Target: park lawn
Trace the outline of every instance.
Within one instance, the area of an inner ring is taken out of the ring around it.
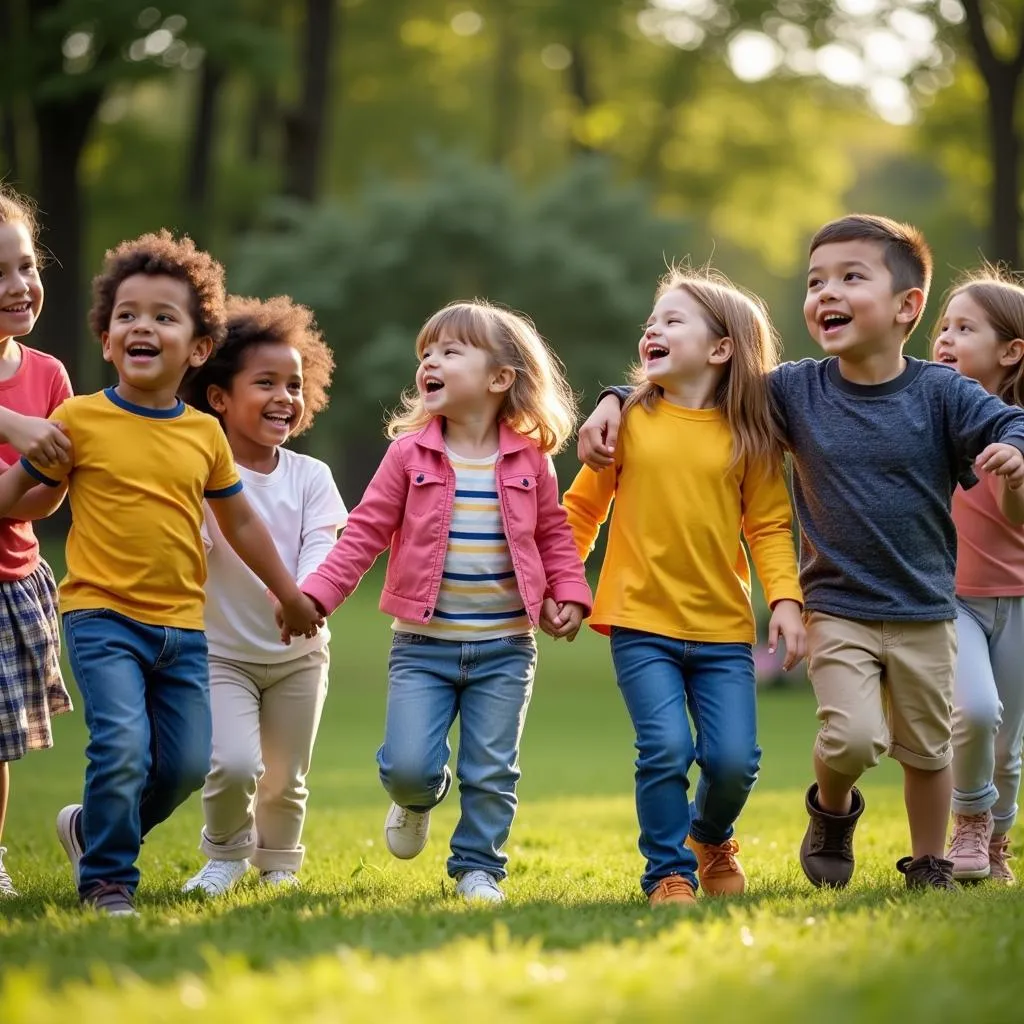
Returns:
[[[443,867],[457,802],[451,798],[435,814],[428,848],[415,862],[396,862],[384,849],[380,832],[387,801],[377,781],[373,756],[381,736],[388,632],[372,580],[336,618],[331,691],[313,767],[303,890],[275,896],[249,879],[226,899],[205,903],[179,895],[179,884],[199,866],[200,801],[196,796],[154,835],[143,850],[139,921],[107,920],[77,910],[68,867],[52,830],[57,810],[80,795],[84,734],[80,710],[57,723],[56,748],[14,765],[7,862],[24,898],[0,904],[0,1023],[219,1021],[424,1021],[622,1021],[736,1020],[857,1022],[957,1020],[1004,1022],[1020,1018],[1019,972],[1024,960],[1024,917],[1018,892],[982,885],[958,894],[907,894],[892,865],[907,849],[898,772],[889,763],[869,776],[857,849],[860,865],[854,885],[842,894],[818,893],[803,880],[795,856],[805,823],[803,798],[816,719],[805,688],[767,692],[761,702],[762,777],[738,829],[751,888],[744,898],[728,902],[705,900],[694,912],[649,911],[639,892],[630,728],[610,671],[605,640],[589,633],[572,646],[543,640],[539,675],[524,744],[520,810],[510,840],[509,902],[501,908],[471,908],[454,899]]]

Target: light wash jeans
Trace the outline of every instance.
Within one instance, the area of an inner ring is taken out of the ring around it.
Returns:
[[[1017,796],[1020,784],[1022,739],[1024,735],[1024,597],[987,598],[957,597],[958,654],[954,698],[953,737],[954,813],[975,815],[991,810],[997,835],[1007,832],[1013,826],[1017,812]]]
[[[148,625],[106,609],[65,612],[63,623],[70,664],[83,698],[85,720],[89,733],[81,825],[84,853],[81,860],[79,893],[84,896],[99,881],[121,884],[134,892],[140,877],[136,863],[142,840],[152,828],[164,821],[190,794],[201,787],[211,761],[211,728],[206,635],[203,631]]]
[[[708,643],[684,641],[615,626],[611,633],[611,650],[617,678],[636,732],[636,803],[640,829],[639,848],[647,863],[640,885],[648,895],[667,875],[681,875],[697,887],[695,854],[684,845],[688,834],[701,843],[720,844],[732,837],[734,824],[757,778],[761,751],[756,742],[756,684],[751,644],[739,643]],[[701,770],[693,805],[689,803],[687,774],[695,759]],[[687,706],[696,728],[696,738],[691,733]]]
[[[477,642],[455,642],[401,632],[395,633],[390,654],[385,737],[377,756],[381,781],[395,804],[421,813],[434,807],[444,798],[453,782],[448,764],[451,750],[447,737],[456,717],[460,715],[460,737],[456,770],[460,791],[461,816],[453,834],[447,869],[451,878],[469,870],[483,870],[502,880],[506,876],[504,848],[517,808],[516,788],[519,778],[519,746],[533,684],[537,658],[536,641],[531,634]]]

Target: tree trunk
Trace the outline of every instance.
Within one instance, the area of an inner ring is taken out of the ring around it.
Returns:
[[[82,153],[102,95],[95,89],[66,99],[35,103],[34,108],[38,145],[39,204],[42,226],[41,243],[54,258],[45,272],[46,304],[33,336],[39,347],[53,354],[65,364],[76,390],[92,381],[83,381],[81,351],[85,317],[82,298],[84,279],[82,264],[83,205],[78,173]]]
[[[7,104],[2,111],[2,137],[0,141],[4,156],[4,163],[0,168],[0,180],[9,176],[16,182],[21,183],[21,166],[16,125],[11,106]]]
[[[582,40],[576,37],[569,48],[572,57],[567,72],[570,91],[577,104],[577,116],[584,116],[594,104],[586,53]],[[574,132],[571,138],[571,147],[574,153],[589,153],[594,151],[593,147],[582,141]]]
[[[993,179],[990,200],[991,221],[990,234],[992,248],[989,258],[997,262],[1004,262],[1014,269],[1019,269],[1021,216],[1020,207],[1020,142],[1016,125],[1016,112],[1019,75],[1013,73],[1010,67],[1003,65],[994,81],[988,83],[988,102],[989,140],[993,171]]]
[[[309,201],[316,197],[324,147],[331,65],[337,5],[335,0],[307,0],[301,64],[303,76],[300,104],[286,119],[285,190],[287,194]]]
[[[215,131],[217,102],[225,77],[224,68],[213,61],[205,59],[201,69],[194,121],[194,132],[188,158],[185,179],[185,197],[186,223],[197,244],[204,244],[202,236],[209,222],[209,206],[213,159],[216,135]]]

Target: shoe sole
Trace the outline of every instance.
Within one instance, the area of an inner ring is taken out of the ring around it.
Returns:
[[[962,870],[953,870],[953,877],[955,881],[980,881],[988,879],[991,874],[991,867],[987,865],[984,869]]]
[[[74,821],[77,815],[81,813],[81,805],[73,805],[60,810],[56,822],[56,829],[59,841],[67,856],[72,868],[76,890],[80,883],[80,860],[85,852],[78,842],[74,827]]]

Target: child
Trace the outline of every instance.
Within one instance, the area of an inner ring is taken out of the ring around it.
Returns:
[[[956,536],[949,505],[957,482],[972,479],[971,464],[1016,484],[1024,478],[1024,412],[1009,408],[977,384],[938,365],[903,356],[904,343],[922,315],[931,275],[931,253],[917,229],[881,217],[855,214],[826,224],[812,239],[804,317],[810,334],[830,358],[781,364],[771,375],[772,393],[795,470],[794,495],[802,533],[801,578],[805,599],[810,674],[822,724],[813,754],[816,780],[805,797],[810,821],[799,853],[803,870],[814,885],[846,886],[854,870],[853,836],[865,803],[855,781],[886,752],[902,763],[912,852],[897,863],[909,888],[955,889],[951,863],[944,856],[951,792]],[[617,398],[607,398],[580,432],[580,457],[602,466],[609,461],[619,417]]]
[[[60,644],[56,605],[56,584],[48,564],[42,559],[30,520],[55,510],[65,493],[40,486],[0,519],[0,656],[0,839],[2,843],[9,790],[9,763],[23,757],[28,750],[52,747],[51,716],[71,711],[72,705],[60,671]],[[57,359],[18,343],[15,338],[31,334],[44,300],[35,249],[37,227],[30,203],[11,189],[0,185],[0,473],[18,460],[19,452],[30,452],[42,460],[58,460],[70,445],[61,430],[44,419],[72,392],[66,369]],[[4,863],[7,848],[0,844],[0,897],[18,895]]]
[[[186,372],[202,365],[224,334],[223,269],[207,254],[165,232],[126,242],[107,254],[103,272],[95,279],[91,324],[118,376],[118,384],[94,395],[68,399],[52,414],[72,439],[72,461],[46,470],[24,459],[0,478],[0,516],[36,483],[68,484],[73,518],[67,544],[67,573],[59,592],[70,663],[84,701],[89,740],[83,805],[66,806],[58,818],[58,834],[72,864],[82,902],[110,915],[131,915],[139,873],[136,864],[141,839],[201,785],[210,764],[210,721],[206,638],[203,632],[203,585],[207,568],[200,533],[204,494],[230,543],[282,602],[294,631],[313,632],[320,617],[280,562],[267,530],[245,500],[224,433],[215,420],[187,407],[175,396]]]
[[[752,648],[755,637],[748,563],[739,537],[745,536],[773,611],[768,635],[773,649],[781,632],[787,647],[787,667],[802,657],[805,640],[789,498],[783,470],[783,453],[772,414],[766,374],[778,361],[777,343],[761,306],[725,280],[673,270],[663,279],[639,347],[640,360],[613,466],[599,472],[583,467],[564,499],[579,552],[589,553],[614,497],[615,509],[591,621],[592,628],[610,636],[615,672],[636,732],[636,800],[646,869],[641,884],[651,904],[694,904],[697,881],[712,895],[743,893],[746,879],[738,860],[734,824],[755,781],[761,756],[756,740],[756,684]],[[701,774],[691,817],[687,774],[696,756]],[[696,745],[686,716],[688,705],[696,727]]]
[[[208,505],[204,529],[209,561],[205,623],[209,646],[213,755],[203,794],[205,823],[199,848],[211,859],[183,888],[215,895],[226,892],[244,876],[252,861],[264,883],[294,885],[305,854],[301,839],[308,793],[305,782],[328,683],[328,631],[285,647],[273,635],[273,609],[260,582],[226,542]],[[332,353],[316,330],[310,310],[281,297],[266,301],[237,298],[228,299],[226,341],[187,384],[182,396],[198,409],[214,414],[221,422],[251,504],[263,519],[292,578],[302,579],[328,555],[348,514],[326,464],[280,446],[306,430],[326,403],[333,363]]]
[[[507,857],[502,851],[515,814],[519,745],[535,672],[537,650],[532,629],[539,624],[552,635],[574,637],[592,599],[559,498],[550,453],[560,448],[573,428],[573,398],[554,357],[527,319],[482,301],[451,304],[429,318],[417,338],[416,390],[404,395],[404,409],[392,417],[387,432],[395,439],[336,545],[322,566],[301,584],[325,615],[341,605],[382,550],[391,549],[380,609],[394,616],[385,737],[378,754],[381,781],[394,801],[385,821],[385,842],[393,855],[406,860],[419,854],[426,843],[431,809],[445,797],[450,786],[448,733],[457,714],[462,716],[457,772],[463,813],[452,837],[448,872],[465,898],[499,902]]]
[[[980,485],[954,493],[952,510],[958,538],[956,581],[958,646],[953,715],[953,796],[954,828],[947,855],[957,879],[986,878],[1012,884],[1015,878],[1009,866],[1009,832],[1016,817],[1024,726],[1024,528],[1024,490],[982,471]],[[934,343],[933,356],[1016,407],[1024,402],[1024,288],[989,271],[969,279],[949,294]]]

